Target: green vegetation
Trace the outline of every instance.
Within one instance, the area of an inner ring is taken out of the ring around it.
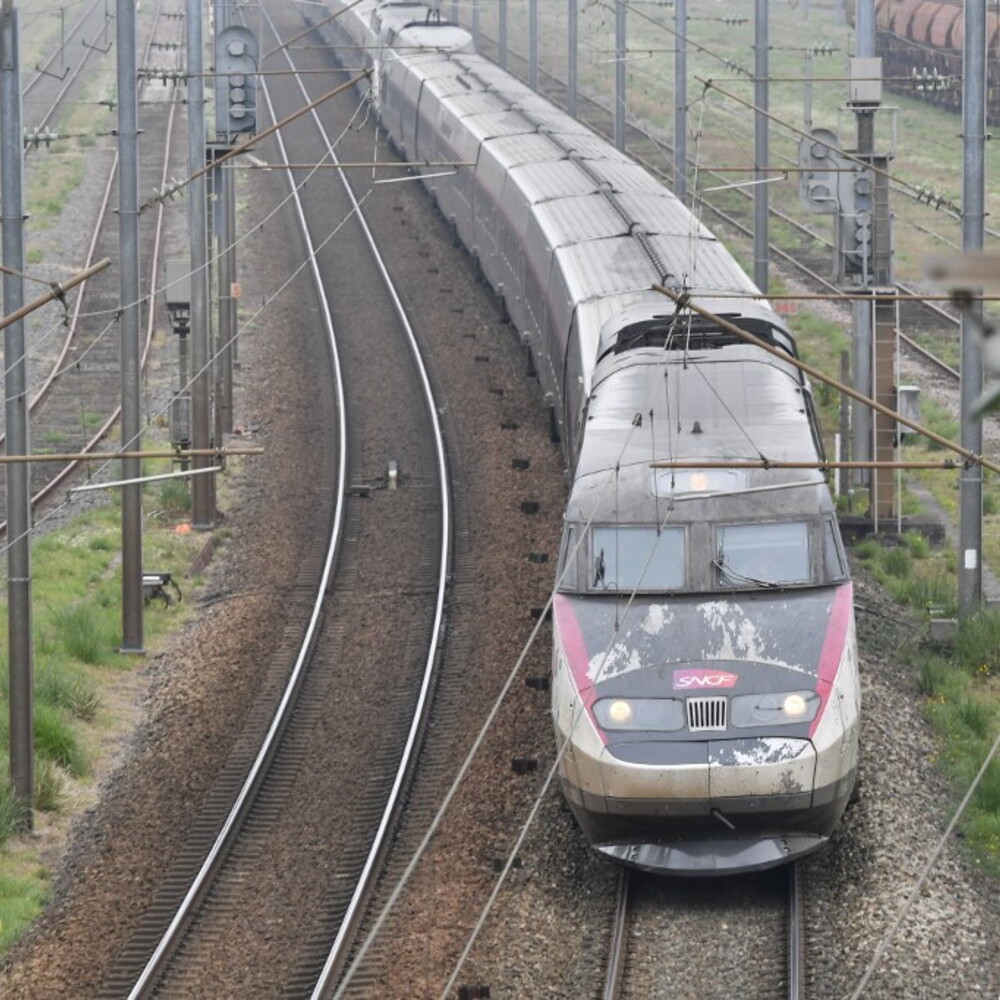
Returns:
[[[101,731],[113,724],[100,692],[122,672],[136,668],[140,661],[119,653],[121,584],[120,567],[120,522],[114,505],[81,518],[33,543],[32,553],[35,781],[36,826],[44,826],[47,816],[60,813],[73,787],[90,776]],[[16,837],[20,808],[13,795],[8,773],[9,711],[7,662],[0,662],[0,743],[4,757],[0,767],[0,952],[10,945],[37,915],[47,893],[47,873],[35,861],[36,845]],[[180,570],[192,561],[203,540],[199,536],[172,531],[175,520],[144,533],[144,557],[156,565]],[[154,648],[158,637],[182,621],[186,605],[167,608],[156,601],[145,610],[146,646]],[[0,630],[7,630],[7,606],[0,604]]]
[[[925,651],[917,661],[919,689],[925,698],[926,710],[940,736],[943,747],[940,762],[958,789],[967,789],[975,778],[1000,730],[1000,700],[997,695],[1000,675],[1000,613],[985,612],[960,623],[954,651],[950,656]],[[993,874],[1000,875],[1000,759],[993,758],[963,816],[962,824],[965,836],[981,863]]]
[[[953,648],[947,652],[922,646],[913,654],[917,686],[940,741],[942,765],[959,793],[967,790],[1000,731],[1000,613],[989,611],[960,622]],[[855,552],[871,575],[899,602],[926,616],[951,617],[957,613],[955,553],[935,550],[917,532],[903,534],[899,545],[885,546],[875,539],[867,539],[855,545]],[[961,822],[967,843],[974,849],[978,863],[1000,876],[1000,760],[994,759],[989,766]]]
[[[81,413],[81,426],[84,431],[95,431],[101,426],[105,419],[103,414],[84,409]]]
[[[160,486],[158,492],[158,502],[165,516],[179,516],[191,511],[191,497],[189,485],[182,479],[165,480]]]
[[[953,553],[940,551],[932,551],[925,538],[914,532],[906,532],[902,537],[902,545],[885,547],[878,540],[870,538],[858,543],[854,551],[874,579],[889,592],[897,602],[928,616],[932,611],[939,616],[952,616],[958,611]]]

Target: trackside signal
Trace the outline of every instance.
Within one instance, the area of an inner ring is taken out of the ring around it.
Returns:
[[[216,130],[218,143],[232,144],[238,135],[256,133],[256,78],[259,50],[257,40],[253,32],[243,26],[231,25],[218,31],[215,42],[216,84]]]

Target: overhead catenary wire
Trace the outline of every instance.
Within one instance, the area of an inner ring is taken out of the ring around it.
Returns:
[[[759,348],[774,356],[778,357],[809,375],[903,425],[973,462],[1000,474],[1000,466],[984,457],[951,441],[915,421],[868,397],[849,386],[827,375],[817,368],[776,348],[724,318],[697,304],[688,291],[679,292],[661,285],[654,285],[653,290],[660,292],[678,304],[682,304],[715,323],[722,329]]]
[[[325,93],[308,104],[300,108],[279,122],[275,123],[241,144],[172,185],[167,192],[158,194],[140,206],[140,212],[186,187],[195,180],[224,165],[234,158],[246,153],[264,139],[272,135],[325,102],[353,87],[362,80],[370,77],[371,71],[366,69],[359,74]]]
[[[944,211],[952,218],[960,218],[961,213],[960,208],[947,198],[927,200],[926,185],[920,184],[892,175],[887,174],[894,190],[914,198],[919,202],[923,200],[934,201],[937,211]],[[677,37],[677,32],[671,27],[637,10],[637,15]],[[729,65],[731,61],[707,47],[698,45],[697,49],[725,65]],[[789,122],[775,115],[771,115],[773,122],[799,134],[804,134]],[[652,74],[637,67],[635,71],[659,84],[659,79]],[[720,87],[715,86],[716,93],[741,101]],[[989,235],[995,237],[1000,236],[1000,231],[986,230]],[[946,243],[947,239],[939,234],[930,234]],[[713,104],[717,112],[725,113],[724,108]],[[798,166],[789,166],[789,172],[798,170]],[[748,102],[740,102],[748,108],[754,107]],[[635,5],[626,3],[629,10],[634,9]],[[908,220],[902,219],[903,224],[912,225]]]
[[[1000,734],[998,734],[975,776],[934,849],[931,853],[891,927],[885,933],[855,990],[852,992],[850,1000],[859,1000],[866,990],[871,979],[909,912],[919,896],[923,886],[937,862],[977,788],[986,771],[1000,749]]]
[[[558,747],[555,757],[519,831],[502,870],[499,874],[460,955],[456,960],[452,974],[439,996],[441,1000],[449,1000],[458,975],[498,898],[499,893],[528,834],[535,821],[542,802],[547,794],[561,762],[569,747],[573,733],[586,715],[582,703],[577,708],[567,736]],[[620,617],[616,608],[615,624],[600,656],[600,662],[593,679],[594,685],[602,679],[608,667],[612,648],[635,601],[652,561],[655,550],[655,545],[650,551],[627,598]],[[657,528],[660,532],[672,518],[674,511],[670,509]],[[592,522],[592,515],[581,533],[578,549],[586,536]],[[567,571],[573,564],[573,559],[567,559]],[[536,628],[529,641],[533,640],[537,632]]]
[[[516,853],[516,848],[509,858],[503,874],[505,878]],[[536,801],[535,811],[537,811],[537,803],[541,801],[542,796],[540,795]],[[546,789],[551,779],[551,773],[549,779],[546,783]],[[533,821],[534,817],[533,813],[529,821]],[[519,840],[518,845],[522,842]]]
[[[111,317],[103,330],[99,331],[81,355],[76,356],[65,368],[52,372],[50,380],[76,368],[83,359],[92,351],[98,348],[103,338],[113,333],[122,307],[118,305],[108,309],[89,312],[79,312],[77,319],[90,319],[104,315]],[[246,234],[234,241],[231,247],[220,250],[218,254],[205,262],[206,269],[216,262],[222,254],[252,237],[271,218],[277,214],[292,195],[288,195],[266,216],[254,226],[249,228]],[[96,265],[81,272],[81,279],[62,283],[48,281],[53,290],[53,297],[61,300],[63,292],[70,289],[93,275],[99,269]],[[141,306],[150,303],[151,295],[145,294],[140,296],[137,305]],[[23,359],[5,359],[6,369]],[[20,318],[20,312],[6,319],[1,326]],[[189,279],[193,272],[188,272],[184,278],[179,278],[178,282]],[[171,285],[162,285],[157,291],[165,291]],[[36,305],[31,303],[23,309],[29,310]],[[302,179],[302,185],[308,182],[309,177]],[[209,365],[214,360],[215,354],[209,358]],[[58,329],[60,324],[54,324],[52,330]],[[156,415],[161,416],[166,408]],[[40,298],[37,303],[45,304]],[[363,100],[359,108],[365,104]],[[224,346],[232,346],[229,342]]]
[[[770,121],[804,139],[814,141],[814,137],[804,130],[768,111],[758,107],[751,101],[743,98],[719,86],[714,80],[696,76],[695,79],[702,84],[705,89],[714,89],[728,99],[737,103],[756,114],[761,114]],[[918,185],[879,167],[868,161],[859,154],[836,148],[837,155],[884,178],[915,195],[923,193],[923,189]]]
[[[533,821],[535,812],[537,812],[537,807],[549,785],[554,772],[553,769],[549,774],[542,791],[537,798],[533,806],[532,812],[529,818],[529,823]],[[515,848],[507,862],[501,875],[501,880],[506,877],[511,867],[517,849],[523,841],[523,835],[518,840]],[[490,906],[495,898],[499,887],[495,887],[493,892],[487,905]],[[463,953],[463,959],[467,956],[471,942]],[[454,982],[455,978],[453,974],[448,986],[451,986]],[[442,996],[448,995],[447,987]],[[481,920],[477,927],[481,927]],[[997,747],[994,747],[994,753]]]
[[[299,275],[309,266],[311,258],[307,255],[291,272],[271,295],[256,311],[244,320],[242,330],[246,329],[254,324],[264,312],[281,301],[281,297]],[[41,517],[36,519],[25,534],[29,535],[39,533],[46,523],[60,514],[74,499],[68,496],[64,502],[55,506]],[[289,194],[275,208],[254,225],[236,243],[241,243],[262,232],[267,221],[276,215],[293,196]],[[317,247],[317,252],[336,237],[354,214],[353,210],[338,222]],[[93,474],[99,475],[117,461],[117,455],[107,452],[93,454],[93,460],[103,462]],[[148,430],[158,418],[164,416],[169,408],[168,403],[147,417],[144,428]],[[232,344],[238,337],[238,333],[224,345],[214,345],[206,366],[207,371],[217,357],[218,351]],[[334,145],[350,130],[352,122],[366,104],[362,98],[354,114],[335,141]],[[17,539],[9,536],[0,548],[0,558],[4,555]],[[118,310],[108,310],[85,315],[116,314]],[[99,335],[104,336],[113,328],[113,320]],[[308,182],[308,175],[296,185],[296,191]],[[191,373],[188,383],[179,389],[189,388],[196,373]],[[149,295],[141,297],[140,303],[148,300]],[[361,201],[365,200],[371,192],[366,192]]]
[[[536,623],[494,700],[480,728],[431,821],[365,938],[358,947],[332,999],[342,1000],[356,972],[387,921],[401,894],[427,851],[434,836],[495,722],[511,688],[552,609],[555,594],[562,582],[561,577],[556,582]],[[472,945],[516,856],[517,846],[511,852],[478,921],[472,937],[467,943],[465,954]],[[522,843],[565,750],[565,743],[550,771],[543,790],[536,797],[528,823],[524,824],[517,842]],[[567,556],[565,573],[570,571],[586,538],[593,519],[592,512]],[[636,428],[634,422],[619,452],[623,455]],[[462,966],[457,963],[451,981]],[[614,639],[613,635],[607,646],[609,652]]]

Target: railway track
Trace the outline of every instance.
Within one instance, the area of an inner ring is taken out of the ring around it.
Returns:
[[[608,961],[602,1000],[634,1000],[657,997],[709,1000],[742,996],[780,1000],[805,1000],[803,926],[799,867],[792,865],[754,875],[721,880],[658,879],[622,868],[611,931]]]
[[[433,396],[409,322],[369,233],[370,263],[362,284],[369,310],[361,317],[352,304],[332,304],[326,287],[367,228],[352,195],[331,199],[330,186],[300,185],[288,169],[289,197],[302,237],[336,383],[336,471],[317,465],[316,560],[302,567],[297,597],[289,612],[277,675],[286,676],[262,696],[185,849],[104,989],[107,996],[198,995],[242,981],[247,995],[307,994],[317,980],[335,982],[404,801],[424,730],[443,632],[452,532],[444,444]],[[279,162],[332,162],[332,146],[318,116],[306,127],[276,138],[267,151]],[[247,891],[259,897],[261,886],[270,886],[266,936],[280,937],[270,968],[260,961],[259,933],[247,924]],[[289,77],[286,87],[261,82],[262,99],[275,121],[301,100]],[[374,605],[388,600],[390,628],[364,624]],[[399,409],[387,412],[382,391],[391,390]],[[256,953],[259,967],[246,974],[245,955]],[[372,387],[372,357],[378,358],[378,386]],[[391,462],[375,461],[374,454],[395,456]]]
[[[81,284],[67,304],[64,331],[57,347],[33,355],[28,364],[36,371],[29,410],[35,453],[98,453],[120,415],[119,341],[116,320],[119,304],[118,271],[113,267]],[[140,146],[143,168],[165,184],[176,152],[173,141],[176,107],[173,85],[146,81],[140,85],[143,140]],[[118,252],[117,218],[113,208],[117,182],[117,156],[109,150],[102,158],[105,170],[100,199],[81,269],[103,258],[117,259]],[[141,364],[145,368],[155,326],[154,317],[166,209],[162,203],[140,215],[139,236],[141,246],[149,247],[148,268],[143,277],[143,295],[146,306]],[[33,462],[30,477],[33,507],[48,497],[82,466],[82,461]],[[146,34],[142,51],[145,66],[156,43],[176,42],[180,27],[178,20],[164,18],[164,1],[160,0],[145,22]],[[88,65],[86,53],[64,82],[56,101],[62,101]],[[51,336],[35,336],[36,343],[51,344]],[[6,498],[4,494],[0,518],[4,517]]]
[[[48,48],[46,57],[27,72],[22,89],[23,109],[23,124],[29,135],[33,133],[39,141],[45,141],[45,131],[54,132],[50,127],[69,99],[75,96],[87,82],[87,70],[92,62],[108,52],[113,31],[106,0],[90,0],[83,5],[60,9],[61,26],[59,44]],[[28,32],[40,29],[37,17],[23,24],[21,36],[26,39]],[[29,157],[37,146],[29,145],[26,152]],[[73,18],[69,25],[64,24],[67,12]],[[52,13],[49,9],[40,16]]]

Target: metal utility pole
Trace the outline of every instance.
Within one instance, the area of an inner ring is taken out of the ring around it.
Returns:
[[[216,439],[221,443],[223,434],[231,434],[233,430],[233,371],[236,336],[235,223],[235,201],[234,180],[231,164],[214,167],[215,213],[215,232],[217,236],[218,286],[218,345],[216,353]]]
[[[568,38],[567,61],[567,110],[571,117],[576,118],[578,114],[578,0],[568,0]]]
[[[963,175],[962,250],[966,254],[982,251],[984,238],[985,194],[984,182],[986,50],[986,0],[966,0],[963,86]],[[960,473],[960,507],[958,593],[959,616],[967,617],[979,610],[982,600],[982,466],[970,464]],[[983,390],[983,367],[978,334],[982,321],[982,303],[973,303],[968,310],[963,310],[961,332],[961,444],[978,454],[982,452],[983,438],[981,421],[971,415],[973,402]]]
[[[528,68],[529,74],[529,85],[532,90],[538,91],[538,61],[539,57],[538,46],[539,15],[538,0],[529,0],[529,64]]]
[[[30,486],[27,463],[11,462],[6,470],[8,533],[8,629],[10,745],[10,772],[14,793],[23,807],[22,822],[25,829],[31,829],[34,784],[32,618],[30,527]],[[3,273],[4,310],[9,314],[23,306],[23,136],[17,16],[12,0],[3,0],[0,28],[0,115],[4,127],[0,131],[0,206],[2,210],[2,255],[4,265],[12,270]],[[8,455],[28,455],[28,407],[24,325],[22,319],[7,326],[4,336],[5,378],[5,408]]]
[[[186,40],[188,107],[188,173],[194,177],[188,188],[188,214],[191,269],[191,358],[193,367],[191,391],[192,443],[194,449],[207,449],[210,445],[210,375],[208,309],[206,185],[203,169],[205,160],[205,136],[201,0],[186,0]],[[195,529],[208,530],[214,526],[213,484],[208,473],[192,477],[192,522]],[[210,460],[204,455],[193,458],[193,471],[209,467]]]
[[[121,427],[121,446],[124,451],[139,451],[141,430],[140,419],[139,340],[140,318],[139,248],[138,241],[138,165],[137,150],[138,130],[135,5],[133,0],[117,0],[116,47],[118,87],[119,224],[120,272],[120,351],[122,404]],[[142,568],[142,488],[139,482],[121,487],[122,530],[122,652],[137,653],[144,652]],[[122,480],[137,480],[141,474],[141,461],[134,458],[121,459]]]
[[[238,138],[257,131],[256,75],[259,65],[259,47],[255,34],[246,27],[229,23],[221,0],[216,0],[216,31],[214,43],[216,77],[215,136],[212,152],[217,161],[228,155]],[[212,171],[214,198],[214,231],[218,241],[218,338],[216,354],[216,444],[221,443],[225,434],[233,431],[232,396],[233,368],[237,328],[236,301],[240,292],[236,281],[235,196],[234,175],[230,164],[217,162]]]
[[[872,303],[860,299],[853,302],[853,386],[864,395],[873,396],[872,356],[873,352],[873,326]],[[869,408],[855,403],[851,415],[852,441],[851,453],[854,459],[862,461],[872,460],[873,414]],[[856,9],[856,58],[869,58],[875,55],[874,0],[859,0]],[[870,156],[874,150],[874,109],[861,107],[857,112],[857,151],[860,157]],[[863,484],[869,480],[866,473],[858,473],[856,481]],[[838,224],[850,227],[851,221],[841,218]]]
[[[857,166],[843,180],[840,197],[838,278],[860,291],[879,292],[879,300],[856,299],[853,308],[853,339],[854,387],[864,394],[885,403],[894,402],[896,305],[882,297],[893,293],[891,226],[887,172],[890,157],[876,153],[875,120],[881,101],[881,59],[875,57],[875,25],[873,0],[860,0],[857,7],[857,56],[851,60],[849,104],[857,119],[857,157],[876,169]],[[852,408],[852,455],[857,461],[891,458],[894,448],[895,427],[862,404]],[[895,491],[891,472],[859,473],[857,481],[871,484],[871,515],[876,526],[893,514]]]
[[[224,435],[233,431],[233,404],[232,395],[234,355],[237,329],[236,318],[235,196],[233,175],[229,166],[214,166],[212,173],[214,195],[214,229],[217,239],[217,265],[218,309],[216,364],[216,408],[215,435],[217,443],[221,443]],[[217,38],[224,33],[230,22],[226,0],[214,0],[214,25]],[[227,79],[227,87],[217,86],[217,101],[219,93],[232,91]],[[221,73],[220,60],[216,57],[216,71]],[[244,86],[244,97],[252,89]]]
[[[675,57],[674,66],[675,88],[674,147],[674,193],[684,203],[687,199],[687,51],[686,40],[687,18],[687,0],[675,0]]]
[[[768,185],[768,135],[769,121],[767,115],[769,104],[769,34],[767,0],[755,0],[755,70],[754,99],[755,106],[754,129],[755,184],[754,191],[754,282],[761,291],[766,293],[768,289],[769,198]]]
[[[875,9],[874,0],[858,0],[856,7],[856,56],[860,58],[870,58],[876,55]]]
[[[626,19],[626,6],[624,0],[615,0],[615,97],[614,120],[614,139],[616,148],[621,151],[625,150],[626,143],[625,138],[626,86],[626,72],[625,61],[627,56]]]

